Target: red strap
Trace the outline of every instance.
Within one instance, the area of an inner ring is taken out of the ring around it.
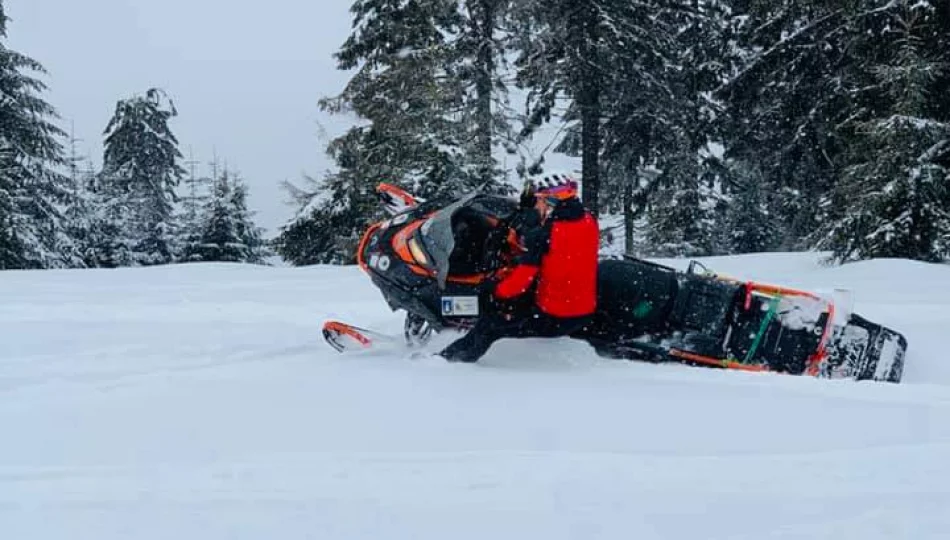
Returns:
[[[494,295],[498,298],[503,299],[510,299],[525,293],[533,282],[538,272],[537,266],[523,264],[516,267],[497,285],[494,291]]]

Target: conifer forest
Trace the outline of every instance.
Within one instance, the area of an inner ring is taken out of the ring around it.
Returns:
[[[284,227],[276,245],[285,258],[298,264],[349,261],[360,231],[374,216],[373,188],[379,181],[393,181],[426,197],[456,194],[473,189],[516,189],[523,175],[546,170],[545,157],[520,160],[514,170],[503,170],[499,156],[512,156],[540,130],[556,125],[564,134],[552,151],[577,157],[585,204],[603,220],[606,239],[633,254],[651,256],[694,256],[769,251],[823,250],[837,263],[886,256],[938,262],[950,254],[950,1],[938,0],[358,0],[352,3],[352,33],[335,55],[339,68],[353,73],[343,91],[320,102],[324,109],[366,120],[328,145],[338,170],[305,186],[291,186],[301,206],[296,218]]]
[[[0,269],[136,266],[191,261],[262,262],[272,250],[292,265],[352,263],[360,233],[380,216],[374,189],[379,182],[391,182],[426,198],[453,197],[478,189],[514,194],[525,176],[552,170],[552,155],[571,157],[582,186],[584,204],[601,219],[604,242],[636,255],[688,257],[772,251],[823,251],[836,263],[890,257],[941,263],[950,257],[950,0],[354,0],[350,7],[352,31],[333,56],[338,69],[347,72],[348,83],[334,95],[314,96],[315,108],[357,120],[324,148],[335,168],[273,187],[289,193],[296,214],[267,240],[247,206],[248,190],[238,173],[216,165],[211,175],[190,172],[171,125],[178,112],[169,91],[145,87],[140,95],[117,96],[114,115],[102,120],[104,153],[98,170],[69,152],[69,134],[44,92],[56,79],[28,54],[5,47],[7,17],[0,18]],[[557,143],[541,152],[525,152],[544,133],[558,132]]]
[[[158,87],[116,100],[113,117],[104,119],[102,167],[97,170],[87,157],[79,156],[53,105],[44,100],[47,74],[42,65],[25,54],[5,47],[8,20],[0,3],[0,131],[0,269],[97,268],[167,264],[177,262],[262,262],[268,251],[260,229],[255,225],[247,205],[248,191],[241,177],[216,161],[211,164],[212,175],[196,174],[194,166],[185,169],[186,162],[169,122],[178,114],[172,99]]]

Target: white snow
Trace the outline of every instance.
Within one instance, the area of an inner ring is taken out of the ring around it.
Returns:
[[[702,260],[709,267],[736,276],[813,289],[852,288],[857,312],[905,333],[910,344],[903,384],[862,383],[601,360],[583,344],[566,340],[501,341],[478,365],[459,365],[387,355],[340,356],[321,341],[319,326],[330,317],[390,332],[401,329],[401,314],[391,313],[367,278],[354,268],[277,268],[195,265],[139,269],[0,273],[0,529],[3,539],[390,539],[587,538],[646,539],[942,539],[950,536],[950,363],[944,350],[950,318],[950,266],[884,259],[832,268],[819,265],[815,254],[773,254]]]

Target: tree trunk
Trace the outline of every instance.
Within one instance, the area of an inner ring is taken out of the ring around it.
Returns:
[[[598,81],[591,81],[585,85],[580,102],[582,129],[582,167],[583,197],[585,205],[596,218],[599,214],[600,162],[601,141],[600,124],[601,119],[599,98],[600,90]]]
[[[582,175],[584,204],[596,218],[599,214],[600,169],[601,137],[601,96],[603,76],[600,70],[599,53],[599,38],[597,12],[591,9],[581,9],[576,11],[575,27],[581,40],[579,50],[583,56],[574,60],[579,63],[576,74],[579,75],[577,100],[581,116],[582,142]]]
[[[628,180],[624,182],[623,196],[624,236],[625,241],[624,248],[625,253],[633,255],[634,239],[634,221],[633,198],[633,185],[632,181]]]
[[[498,0],[475,0],[478,9],[470,10],[472,14],[477,14],[474,23],[478,38],[477,69],[475,81],[476,97],[476,148],[478,168],[478,174],[483,182],[491,182],[493,176],[492,155],[492,80],[495,70],[493,42]]]

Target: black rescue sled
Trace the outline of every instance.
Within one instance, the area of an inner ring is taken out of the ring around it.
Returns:
[[[719,276],[694,261],[686,272],[638,259],[601,259],[598,274],[598,307],[593,323],[573,337],[589,342],[601,356],[657,362],[674,361],[692,365],[832,378],[900,382],[907,344],[903,335],[850,312],[850,297],[842,290],[826,295]],[[394,186],[383,184],[377,189],[392,218],[369,227],[359,244],[357,259],[393,310],[406,310],[404,339],[411,345],[424,344],[434,331],[469,328],[488,305],[491,278],[504,267],[512,242],[508,221],[517,211],[516,202],[507,198],[475,193],[446,205],[418,200]],[[369,348],[392,338],[334,320],[324,324],[324,336],[335,349]]]

